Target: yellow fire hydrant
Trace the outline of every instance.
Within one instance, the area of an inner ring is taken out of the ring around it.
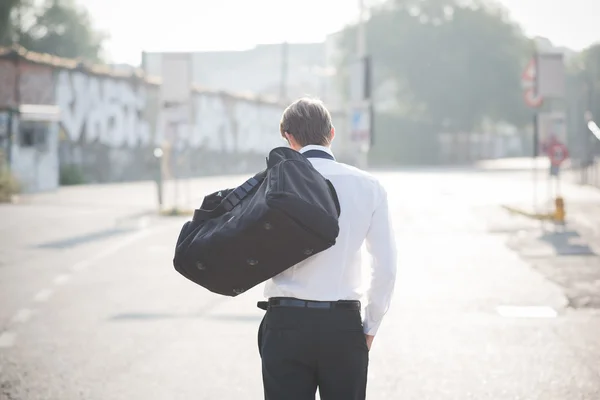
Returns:
[[[555,205],[554,220],[556,222],[561,222],[561,223],[565,221],[566,212],[565,210],[564,199],[561,197],[556,197],[555,201]]]

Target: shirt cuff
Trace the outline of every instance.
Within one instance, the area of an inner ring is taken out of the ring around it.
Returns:
[[[365,320],[364,322],[363,320],[363,332],[368,335],[375,336],[378,330],[381,323],[381,321],[376,323],[372,321]]]

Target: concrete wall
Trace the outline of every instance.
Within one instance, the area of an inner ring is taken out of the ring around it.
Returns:
[[[82,65],[75,61],[30,52],[20,49],[16,52],[10,49],[0,49],[0,107],[13,108],[18,104],[50,104],[60,106],[59,139],[59,169],[64,170],[70,166],[81,172],[86,182],[109,182],[152,178],[155,161],[152,155],[158,106],[153,99],[153,92],[157,92],[159,86],[138,73],[117,74],[102,66]]]
[[[162,143],[165,151],[165,172],[167,178],[175,176],[195,176],[208,174],[257,172],[265,167],[265,158],[274,147],[288,146],[279,133],[279,122],[286,105],[254,98],[236,96],[222,92],[214,92],[197,90],[191,95],[192,103],[190,108],[176,111],[171,115],[164,113],[161,118],[158,143]],[[334,143],[334,151],[339,152],[338,158],[344,159],[343,155],[346,143],[341,133]],[[344,131],[346,124],[344,115],[333,111],[332,117],[340,133]],[[189,114],[190,123],[169,125],[169,120],[180,120]]]
[[[81,167],[87,179],[96,182],[110,182],[153,178],[154,159],[152,155],[157,117],[155,100],[157,87],[138,80],[117,79],[105,76],[96,76],[79,71],[57,70],[55,76],[56,103],[61,109],[61,130],[60,153],[61,165],[77,165]]]
[[[253,173],[265,167],[265,158],[273,147],[286,145],[279,133],[279,121],[285,105],[263,99],[220,92],[192,89],[191,104],[179,110],[165,110],[160,104],[160,83],[135,71],[131,73],[120,73],[96,66],[83,66],[74,61],[22,52],[19,57],[20,104],[55,104],[60,108],[59,151],[60,168],[64,171],[68,168],[82,171],[86,182],[115,182],[156,178],[159,163],[153,154],[155,147],[162,147],[164,152],[163,162],[166,178],[224,173]],[[14,58],[0,48],[0,107],[15,106],[15,84],[17,77]],[[332,112],[339,134],[334,145],[341,153],[345,145],[343,132],[346,122],[344,116]]]

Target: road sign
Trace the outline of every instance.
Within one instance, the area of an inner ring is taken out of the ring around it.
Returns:
[[[537,63],[535,58],[532,58],[528,63],[525,68],[521,76],[521,83],[524,90],[524,100],[527,105],[532,108],[537,108],[541,106],[543,102],[543,97],[537,93]]]
[[[548,152],[548,154],[551,164],[555,166],[559,166],[565,161],[568,156],[568,152],[567,148],[564,144],[559,142],[555,142],[550,145]]]
[[[354,107],[351,112],[351,130],[350,135],[352,140],[358,142],[369,142],[371,134],[371,119],[370,110],[366,107]]]
[[[536,93],[534,88],[530,88],[524,91],[524,98],[525,102],[528,106],[533,108],[537,108],[541,106],[543,102],[543,98],[539,95]]]
[[[565,94],[566,78],[565,67],[562,53],[542,53],[537,55],[536,66],[536,88],[538,93],[545,98],[563,98]]]
[[[536,75],[536,63],[534,58],[532,58],[528,63],[525,68],[521,76],[521,80],[523,85],[525,86],[532,85],[535,83]]]

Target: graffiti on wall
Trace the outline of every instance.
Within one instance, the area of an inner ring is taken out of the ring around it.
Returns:
[[[178,145],[194,148],[200,148],[208,151],[228,154],[237,153],[264,153],[273,148],[284,144],[279,134],[279,123],[283,108],[275,104],[263,103],[230,96],[207,93],[197,93],[193,99],[193,117],[191,125],[183,126],[179,129]]]
[[[97,142],[112,147],[135,147],[149,144],[151,137],[150,125],[143,117],[147,99],[146,87],[142,84],[135,85],[125,80],[89,75],[76,71],[61,70],[57,72],[56,85],[56,104],[60,107],[62,127],[72,142],[92,143]]]

